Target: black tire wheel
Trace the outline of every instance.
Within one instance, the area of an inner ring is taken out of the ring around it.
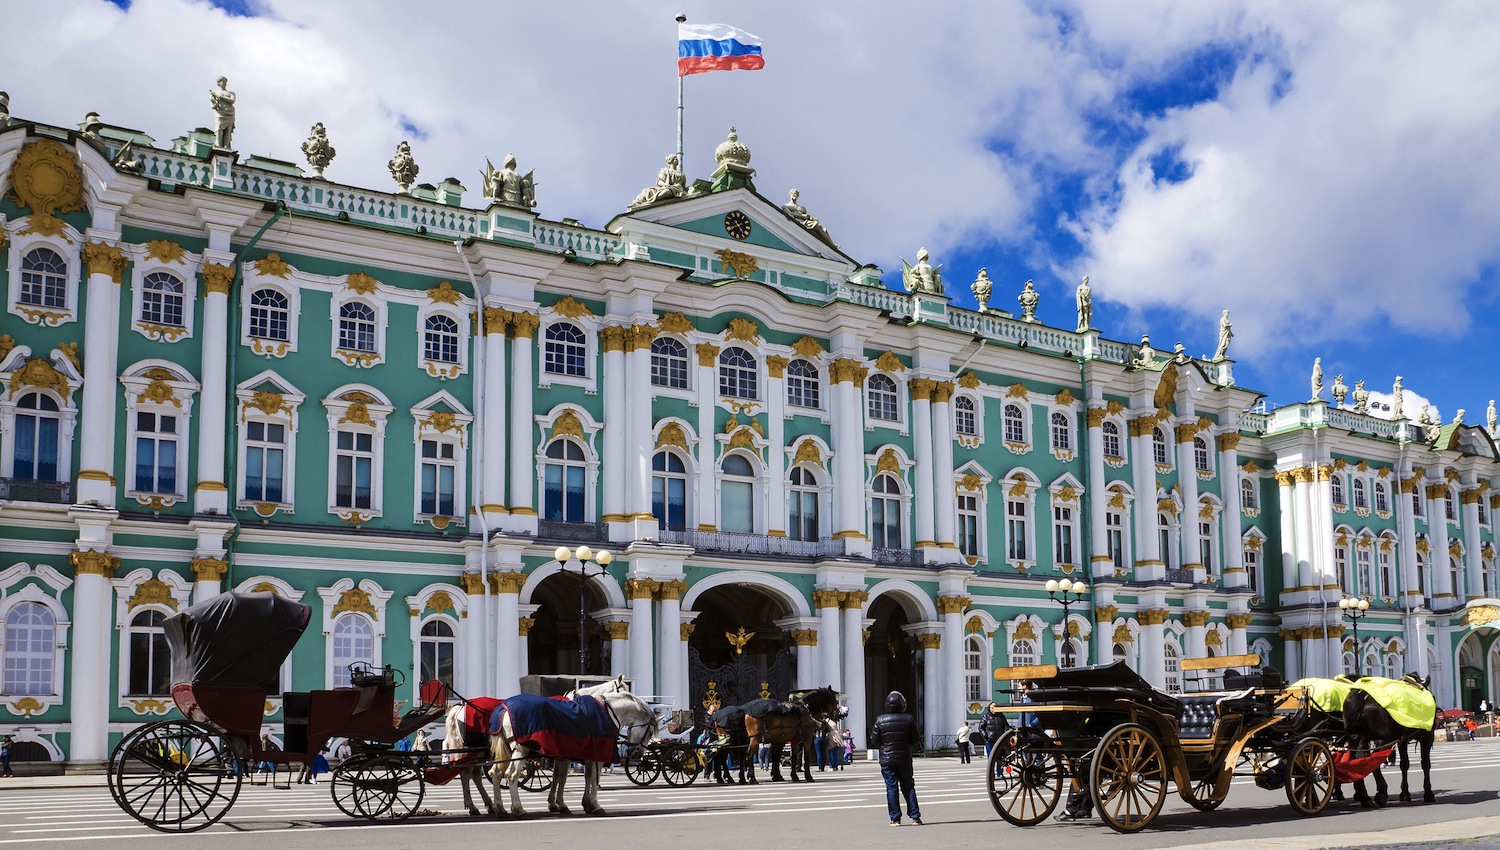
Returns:
[[[1105,822],[1116,831],[1128,833],[1136,832],[1148,825],[1159,812],[1165,801],[1170,777],[1162,747],[1154,735],[1140,724],[1124,723],[1108,731],[1098,745],[1090,770],[1090,781],[1093,800]]]
[[[668,785],[676,787],[690,786],[698,777],[702,768],[699,752],[693,747],[674,747],[662,753],[662,774]]]
[[[650,785],[662,774],[662,762],[659,752],[652,748],[636,747],[627,754],[624,764],[624,770],[629,781],[638,786],[645,787]]]
[[[1204,812],[1216,810],[1227,797],[1230,783],[1227,777],[1222,783],[1218,782],[1220,774],[1216,769],[1210,776],[1193,782],[1188,792],[1181,795],[1183,799],[1196,809]]]
[[[526,758],[520,784],[522,789],[531,792],[549,791],[553,780],[551,760],[533,754]]]
[[[1309,737],[1298,740],[1286,762],[1287,774],[1285,788],[1289,803],[1299,815],[1308,816],[1319,814],[1328,804],[1335,786],[1335,771],[1333,755],[1327,743],[1318,738]]]
[[[206,828],[221,819],[233,805],[240,791],[242,776],[227,740],[206,726],[182,719],[151,723],[128,734],[112,752],[108,770],[108,785],[115,802],[136,820],[162,832],[193,832]]]
[[[1003,819],[1017,826],[1032,826],[1044,821],[1056,808],[1068,779],[1068,761],[1055,741],[1035,729],[1024,727],[1005,732],[992,748],[986,770],[987,788],[991,803]]]
[[[419,808],[425,792],[425,779],[415,760],[405,754],[379,753],[363,756],[356,756],[343,762],[333,771],[330,792],[337,807],[347,815],[372,820],[380,819],[403,820],[412,816]]]

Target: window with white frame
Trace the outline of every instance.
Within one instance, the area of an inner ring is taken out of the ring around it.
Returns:
[[[1073,668],[1079,666],[1081,655],[1081,647],[1078,641],[1070,637],[1064,640],[1059,649],[1059,659],[1061,668]]]
[[[737,453],[725,456],[721,462],[720,503],[720,531],[753,534],[756,530],[756,479],[754,466],[744,455]]]
[[[453,627],[445,619],[434,617],[424,622],[420,630],[418,651],[419,659],[419,684],[435,680],[443,682],[450,690],[454,686],[456,663],[456,637]]]
[[[156,271],[146,275],[141,287],[140,321],[144,323],[181,327],[185,325],[184,316],[185,297],[183,281],[175,275],[164,271]]]
[[[1332,503],[1336,506],[1343,507],[1347,505],[1344,481],[1344,476],[1340,473],[1335,473],[1331,476],[1330,483],[1331,495]]]
[[[543,475],[543,504],[542,519],[554,522],[586,522],[586,456],[582,447],[573,440],[561,438],[552,441],[546,448]]]
[[[1025,417],[1023,407],[1018,404],[1005,404],[1002,413],[1004,436],[1006,442],[1023,445],[1027,443],[1025,427]]]
[[[376,313],[373,308],[363,302],[353,301],[341,305],[339,309],[339,324],[338,347],[345,350],[370,353],[378,352]]]
[[[980,501],[978,495],[971,492],[960,492],[957,497],[958,546],[962,554],[967,557],[980,557]]]
[[[897,385],[894,380],[886,375],[877,373],[870,376],[867,385],[867,395],[868,415],[870,419],[891,422],[899,421]]]
[[[290,313],[288,297],[274,288],[262,287],[251,292],[248,327],[248,332],[251,337],[274,341],[287,341],[290,337]]]
[[[153,494],[177,494],[179,484],[177,463],[180,434],[179,423],[180,417],[174,414],[141,410],[135,412],[134,433],[134,455],[133,492]]]
[[[1019,638],[1012,641],[1009,650],[1011,666],[1024,666],[1035,665],[1038,660],[1037,643],[1031,639]]]
[[[789,363],[785,372],[786,378],[787,402],[789,406],[817,409],[821,407],[820,397],[819,370],[815,365],[804,359],[796,359]]]
[[[789,476],[788,509],[788,536],[793,540],[814,541],[820,537],[819,509],[819,489],[817,479],[812,471],[800,465],[793,468]]]
[[[423,357],[429,361],[453,364],[460,361],[459,336],[459,326],[457,321],[448,315],[436,314],[426,318],[424,325],[423,340]]]
[[[1106,537],[1106,549],[1112,565],[1117,571],[1126,569],[1127,559],[1125,547],[1127,537],[1125,511],[1118,509],[1107,509],[1105,515]]]
[[[1444,498],[1445,514],[1448,521],[1457,521],[1457,512],[1453,488],[1449,487],[1445,492]]]
[[[677,454],[667,451],[659,451],[653,456],[652,499],[652,512],[662,530],[682,532],[686,530],[687,488],[687,471],[684,462]]]
[[[331,676],[333,688],[348,687],[351,683],[350,666],[356,664],[374,666],[374,628],[370,620],[362,614],[349,612],[341,615],[335,620],[331,638],[333,643]]]
[[[1373,585],[1373,558],[1371,544],[1369,540],[1362,540],[1356,547],[1355,551],[1358,583],[1354,593],[1363,596],[1374,596],[1378,594]]]
[[[1450,556],[1449,558],[1450,586],[1455,597],[1462,600],[1465,596],[1464,587],[1461,576],[1461,565],[1458,557]]]
[[[1497,589],[1496,578],[1496,563],[1494,557],[1486,556],[1481,559],[1482,577],[1482,594],[1487,598],[1493,598]]]
[[[1152,446],[1154,463],[1158,466],[1165,467],[1171,467],[1170,455],[1166,435],[1162,428],[1158,427],[1153,430],[1153,441]]]
[[[8,696],[35,695],[52,695],[55,687],[57,624],[53,612],[45,605],[35,602],[22,602],[15,605],[5,614],[3,659],[0,663],[0,694]]]
[[[651,383],[656,386],[678,389],[688,389],[688,354],[686,346],[680,341],[672,337],[658,337],[651,342]]]
[[[873,482],[870,511],[872,541],[875,548],[897,549],[903,548],[902,491],[895,475],[883,473],[876,476]]]
[[[1375,508],[1376,512],[1385,513],[1389,512],[1390,508],[1388,489],[1385,483],[1377,480],[1373,486]]]
[[[1419,519],[1424,518],[1425,514],[1425,509],[1424,504],[1425,500],[1420,492],[1414,491],[1411,495],[1413,517]]]
[[[1171,694],[1178,694],[1182,692],[1182,687],[1180,667],[1181,652],[1175,641],[1169,639],[1164,642],[1163,650],[1165,665],[1165,677],[1166,691]]]
[[[26,252],[21,259],[21,281],[19,303],[23,305],[53,309],[66,309],[68,302],[68,266],[63,257],[49,247],[39,246]]]
[[[759,399],[758,384],[758,364],[754,356],[743,347],[733,346],[725,349],[719,356],[718,365],[720,395],[732,398],[754,400]]]
[[[1031,561],[1032,557],[1030,544],[1031,532],[1031,504],[1028,499],[1017,497],[1007,497],[1006,502],[1006,515],[1007,559],[1011,561]]]
[[[1433,580],[1430,556],[1424,550],[1425,546],[1419,545],[1416,551],[1416,560],[1418,583],[1418,589],[1430,607],[1432,595]],[[1427,538],[1422,534],[1418,534],[1418,544],[1425,544]]]
[[[1258,492],[1255,480],[1247,477],[1241,479],[1240,484],[1242,509],[1251,510],[1259,510],[1258,497]]]
[[[1216,539],[1215,524],[1212,518],[1199,517],[1198,526],[1199,559],[1207,575],[1212,576],[1216,571]]]
[[[1194,459],[1196,472],[1208,473],[1212,471],[1211,457],[1207,442],[1202,436],[1194,436],[1193,441]]]
[[[371,509],[373,505],[375,456],[374,449],[374,434],[365,430],[340,429],[335,434],[335,473],[333,506],[338,508]]]
[[[1341,654],[1341,663],[1342,671],[1345,676],[1353,677],[1357,674],[1355,668],[1356,662],[1356,657],[1354,653],[1346,651]]]
[[[163,626],[165,615],[159,610],[149,609],[140,611],[132,616],[127,628],[126,647],[129,657],[127,661],[128,680],[127,685],[127,696],[165,696],[169,694],[171,683],[170,654]]]
[[[1119,460],[1124,458],[1120,432],[1118,425],[1111,421],[1104,421],[1101,426],[1104,456],[1108,458]]]
[[[955,430],[958,435],[977,436],[977,422],[975,406],[973,399],[967,396],[959,396],[954,399],[953,405]]]
[[[1353,592],[1353,587],[1349,559],[1348,548],[1346,544],[1336,543],[1334,551],[1334,562],[1335,570],[1340,589],[1346,593]]]
[[[965,698],[968,703],[980,702],[988,698],[984,693],[985,671],[985,641],[977,635],[971,635],[965,639]]]
[[[420,481],[420,498],[419,513],[431,516],[456,516],[456,484],[458,470],[457,445],[451,440],[422,439],[421,444]]]
[[[1050,424],[1051,446],[1054,451],[1063,452],[1072,450],[1071,424],[1069,415],[1059,411],[1053,411],[1050,416]]]
[[[1392,541],[1387,537],[1381,541],[1377,554],[1378,576],[1379,587],[1376,591],[1377,595],[1390,596],[1395,596],[1395,587],[1393,573]]]
[[[11,478],[33,481],[58,481],[60,465],[60,434],[62,415],[58,404],[51,396],[38,392],[30,392],[21,396],[16,405]]]
[[[1486,500],[1485,494],[1482,494],[1476,504],[1478,516],[1478,521],[1484,525],[1489,525],[1489,512]]]
[[[1352,480],[1353,502],[1353,506],[1357,509],[1369,509],[1368,499],[1367,486],[1363,479],[1357,477]]]
[[[251,420],[245,423],[245,482],[243,498],[248,501],[278,503],[288,501],[285,497],[288,492],[285,483],[287,436],[287,426],[282,423]]]
[[[1054,538],[1053,543],[1053,557],[1055,562],[1061,564],[1074,564],[1078,563],[1075,557],[1075,541],[1076,527],[1073,507],[1065,504],[1054,504],[1052,509]]]
[[[1175,523],[1172,516],[1166,512],[1159,512],[1158,517],[1158,530],[1161,558],[1166,567],[1176,569],[1179,565],[1179,554],[1175,545]]]
[[[1248,539],[1243,549],[1243,560],[1246,573],[1247,585],[1252,592],[1259,595],[1262,582],[1261,577],[1261,548],[1258,539],[1253,547]]]
[[[1128,660],[1128,650],[1124,643],[1114,643],[1112,649],[1112,659],[1115,661],[1124,661]]]
[[[587,338],[583,330],[570,322],[557,322],[548,326],[544,334],[543,357],[543,369],[546,373],[571,377],[587,377]]]

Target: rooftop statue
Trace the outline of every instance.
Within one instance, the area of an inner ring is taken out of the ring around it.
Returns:
[[[1032,280],[1027,280],[1024,285],[1023,290],[1018,297],[1018,301],[1022,309],[1022,321],[1033,323],[1037,321],[1035,316],[1036,308],[1039,302],[1039,295],[1036,291]]]
[[[99,113],[91,111],[85,117],[81,125],[81,132],[83,136],[97,143],[102,144],[103,140],[99,133],[103,126]]]
[[[1433,424],[1430,412],[1430,405],[1424,404],[1421,409],[1418,419],[1418,424],[1425,426]]]
[[[1091,290],[1088,277],[1084,276],[1081,283],[1076,291],[1076,300],[1078,316],[1077,332],[1082,333],[1091,328],[1092,312],[1092,301]]]
[[[826,240],[830,240],[830,236],[820,221],[810,216],[807,210],[799,202],[800,193],[798,189],[794,188],[789,191],[789,201],[780,207],[786,214],[800,225],[814,234]]]
[[[1354,404],[1354,411],[1358,413],[1368,413],[1368,407],[1369,393],[1365,388],[1363,380],[1357,380],[1353,394]]]
[[[1344,381],[1344,375],[1338,374],[1335,379],[1332,389],[1332,394],[1337,407],[1342,408],[1348,393],[1348,388]]]
[[[1497,424],[1497,412],[1495,399],[1491,399],[1488,404],[1486,416],[1487,430],[1491,437],[1496,436]]]
[[[215,114],[214,126],[215,138],[214,148],[232,150],[232,135],[235,129],[235,105],[236,95],[227,89],[227,77],[220,77],[217,81],[218,88],[210,91],[211,104]]]
[[[530,209],[536,206],[534,183],[534,171],[521,176],[516,168],[517,160],[513,154],[507,154],[501,170],[494,169],[492,164],[487,160],[484,175],[484,197],[508,206]]]
[[[0,90],[0,130],[9,126],[11,119],[9,111],[9,94]]]
[[[988,312],[988,302],[992,294],[993,288],[992,282],[987,274],[987,268],[980,268],[975,280],[971,285],[971,291],[974,295],[980,312]]]
[[[917,294],[944,296],[944,291],[941,278],[941,265],[934,267],[929,264],[929,252],[923,247],[918,250],[916,265],[908,264],[903,258],[903,282],[907,291]]]
[[[1398,375],[1395,379],[1393,389],[1392,420],[1398,420],[1403,418],[1403,412],[1402,408],[1403,398],[1402,376]]]
[[[641,191],[628,208],[636,209],[666,200],[683,197],[687,191],[686,177],[680,169],[678,157],[673,153],[666,158],[666,165],[659,171],[656,184]]]
[[[1324,388],[1324,377],[1321,362],[1321,357],[1316,357],[1311,377],[1312,395],[1311,401],[1318,401]]]
[[[1452,424],[1457,425],[1463,425],[1466,412],[1466,409],[1458,409]]]
[[[134,152],[133,141],[128,141],[118,152],[112,161],[113,166],[122,173],[139,175],[142,164]]]
[[[311,129],[309,138],[304,142],[301,148],[316,177],[320,178],[324,177],[324,171],[336,155],[336,151],[330,144],[324,124],[318,121]]]
[[[1174,346],[1174,358],[1177,363],[1182,364],[1186,364],[1190,358],[1186,353],[1183,343],[1177,342]]]
[[[402,140],[398,145],[396,154],[388,163],[391,175],[400,188],[400,194],[409,194],[412,187],[420,170],[412,155],[410,143]]]
[[[1156,354],[1150,343],[1148,334],[1143,334],[1139,349],[1138,355],[1132,364],[1139,367],[1149,367],[1155,364]]]
[[[1226,358],[1230,342],[1233,336],[1229,310],[1225,309],[1222,314],[1219,327],[1218,344],[1212,360],[1218,361]]]

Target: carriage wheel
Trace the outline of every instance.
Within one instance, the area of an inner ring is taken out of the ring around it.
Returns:
[[[112,797],[123,810],[145,825],[163,832],[192,832],[206,828],[224,816],[237,799],[242,779],[234,756],[224,737],[203,725],[187,721],[173,720],[148,724],[126,736],[114,750],[109,763],[108,782]]]
[[[668,785],[679,787],[691,785],[698,777],[702,768],[701,761],[697,750],[689,747],[675,747],[662,753],[662,773]]]
[[[662,774],[662,761],[659,751],[653,748],[641,747],[636,747],[627,754],[624,763],[624,770],[629,781],[638,786],[645,787],[650,785]]]
[[[521,788],[530,792],[539,792],[549,790],[553,781],[551,760],[534,754],[527,757],[524,763],[524,769],[520,782]]]
[[[417,811],[425,792],[425,781],[422,772],[411,757],[392,753],[377,753],[362,757],[355,757],[344,761],[333,772],[330,790],[335,803],[346,815],[373,820],[384,817],[396,820],[406,819]]]
[[[1308,737],[1301,740],[1295,745],[1287,762],[1287,779],[1285,789],[1290,804],[1299,815],[1308,816],[1319,814],[1327,805],[1333,793],[1335,772],[1332,752],[1327,744],[1319,738]]]
[[[987,787],[991,803],[1002,818],[1016,826],[1029,826],[1040,823],[1050,815],[1057,805],[1066,782],[1068,761],[1055,741],[1035,729],[1024,727],[1006,732],[992,747],[987,769]]]
[[[1226,798],[1230,785],[1229,776],[1222,783],[1218,782],[1220,774],[1216,768],[1213,773],[1207,777],[1193,782],[1189,790],[1181,795],[1183,799],[1199,811],[1212,811],[1218,808]]]
[[[1169,775],[1162,747],[1153,734],[1140,724],[1126,723],[1115,727],[1105,734],[1092,761],[1090,776],[1093,798],[1102,817],[1109,826],[1119,832],[1135,832],[1149,824],[1159,812],[1165,802]]]

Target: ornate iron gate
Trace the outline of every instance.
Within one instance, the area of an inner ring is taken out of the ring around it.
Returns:
[[[744,656],[735,656],[728,664],[711,668],[704,665],[696,648],[689,647],[689,676],[690,706],[698,717],[703,715],[706,705],[738,705],[759,698],[786,699],[792,691],[795,678],[795,660],[792,651],[780,650],[768,667],[757,666]]]

